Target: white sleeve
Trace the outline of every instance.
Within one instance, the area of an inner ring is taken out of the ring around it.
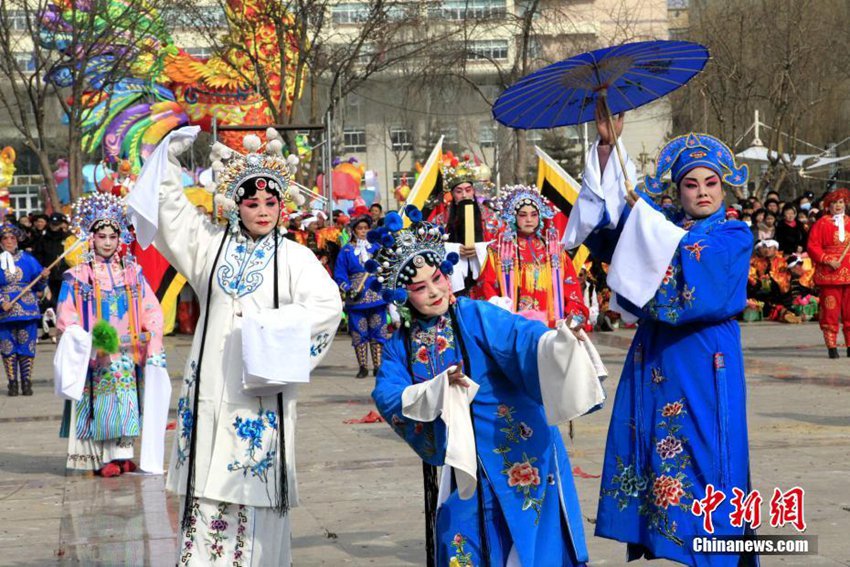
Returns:
[[[664,215],[641,198],[635,205],[626,221],[614,252],[608,274],[607,282],[611,289],[641,309],[655,295],[660,286],[677,248],[686,231],[668,220]]]
[[[605,401],[605,394],[600,381],[600,373],[595,366],[591,356],[565,324],[561,322],[556,330],[549,331],[540,337],[538,344],[537,358],[541,394],[548,423],[554,425],[579,417]],[[601,372],[607,373],[602,366]]]
[[[587,155],[585,168],[582,177],[582,185],[578,198],[571,211],[563,239],[564,247],[571,250],[583,243],[591,232],[597,228],[616,228],[626,204],[625,178],[614,150],[609,157],[604,172],[600,168],[598,153],[599,139],[591,147]],[[636,169],[629,157],[621,140],[618,140],[618,149],[622,154],[626,167],[626,174],[635,187],[637,178]],[[610,222],[605,226],[600,227],[606,211]]]
[[[459,496],[466,501],[474,495],[477,482],[477,459],[476,446],[470,411],[470,405],[480,386],[466,376],[469,388],[449,385],[448,373],[455,367],[451,367],[431,380],[406,387],[402,393],[402,414],[410,419],[422,422],[432,422],[440,416],[446,425],[447,441],[445,456],[445,464],[455,469]]]
[[[341,318],[342,306],[338,287],[313,253],[308,249],[294,242],[285,239],[281,241],[287,246],[287,262],[290,273],[290,295],[293,303],[301,305],[311,315],[311,369],[314,369],[327,353],[332,342]]]
[[[220,236],[224,229],[212,223],[191,204],[183,192],[182,173],[179,163],[173,155],[190,146],[198,131],[199,127],[185,127],[171,133],[159,145],[146,162],[134,188],[127,200],[129,214],[136,230],[136,235],[140,245],[145,248],[152,242],[175,269],[189,279],[195,290],[202,278],[202,271],[206,263],[206,251],[215,239]]]

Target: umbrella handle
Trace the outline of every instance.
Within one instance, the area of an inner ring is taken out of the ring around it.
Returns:
[[[639,197],[635,191],[631,182],[627,174],[624,159],[620,151],[618,142],[619,142],[618,136],[614,124],[611,112],[607,104],[607,92],[601,89],[599,96],[603,106],[613,140],[614,152],[616,154],[622,171],[627,195],[636,201]]]

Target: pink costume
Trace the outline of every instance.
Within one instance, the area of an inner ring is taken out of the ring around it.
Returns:
[[[108,354],[99,351],[90,364],[83,396],[78,402],[71,402],[68,458],[67,467],[71,469],[96,470],[113,461],[124,461],[133,458],[133,440],[141,434],[140,394],[145,364],[165,367],[162,331],[163,322],[161,308],[155,294],[141,273],[141,268],[129,257],[116,253],[108,260],[96,256],[91,262],[81,264],[65,272],[58,307],[58,330],[63,331],[71,325],[79,325],[90,332],[98,320],[104,319],[117,330],[120,346],[118,353]]]

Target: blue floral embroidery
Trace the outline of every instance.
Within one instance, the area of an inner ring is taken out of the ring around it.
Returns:
[[[148,357],[146,362],[148,366],[149,365],[163,368],[167,367],[166,354],[164,351],[161,353],[155,354]]]
[[[184,464],[188,457],[190,448],[191,437],[191,433],[194,421],[193,411],[190,405],[192,398],[192,387],[196,381],[197,371],[196,362],[192,361],[190,366],[191,370],[188,377],[184,377],[184,387],[185,395],[179,398],[177,412],[179,427],[179,435],[177,439],[177,461],[175,467],[177,470]]]
[[[322,333],[316,337],[310,349],[310,356],[314,358],[320,355],[327,347],[331,343],[331,338],[329,333]]]
[[[223,262],[217,271],[217,280],[222,289],[229,293],[235,292],[240,297],[250,294],[257,290],[264,281],[263,272],[273,256],[273,251],[275,246],[274,237],[270,234],[259,241],[250,253],[246,245],[231,239],[228,243]]]
[[[267,429],[278,430],[277,416],[275,412],[259,407],[256,418],[244,418],[238,415],[232,424],[238,437],[247,443],[245,454],[247,458],[244,463],[236,459],[226,467],[232,472],[241,471],[244,477],[250,472],[252,476],[258,478],[263,482],[268,482],[268,470],[272,468],[277,451],[273,448],[263,452],[263,435]]]

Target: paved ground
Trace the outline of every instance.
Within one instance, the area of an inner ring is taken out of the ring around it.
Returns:
[[[386,424],[345,425],[344,420],[361,417],[373,408],[369,395],[373,379],[353,380],[354,359],[345,339],[339,338],[310,386],[303,389],[299,404],[297,459],[302,506],[293,512],[295,565],[364,565],[403,566],[423,564],[423,524],[420,464],[413,452],[400,442]],[[53,345],[45,345],[37,362],[35,396],[0,399],[0,565],[45,565],[57,563],[92,565],[173,565],[176,508],[174,500],[163,492],[163,477],[127,475],[113,480],[66,475],[64,465],[66,443],[57,437],[62,404],[52,395],[51,368]],[[817,557],[764,557],[762,565],[850,565],[850,360],[827,361],[816,325],[795,326],[761,323],[745,327],[744,340],[748,364],[749,414],[753,486],[763,491],[800,485],[805,489],[808,532],[820,538]],[[575,441],[569,445],[573,464],[592,477],[600,473],[610,406],[576,423]],[[613,392],[632,333],[623,331],[594,336],[612,375],[606,389]],[[619,543],[588,536],[593,565],[624,565],[624,547]],[[599,485],[599,478],[576,478],[585,520],[586,534],[592,534]],[[167,341],[175,396],[190,339],[177,336]],[[761,533],[777,534],[789,531],[766,527]]]

